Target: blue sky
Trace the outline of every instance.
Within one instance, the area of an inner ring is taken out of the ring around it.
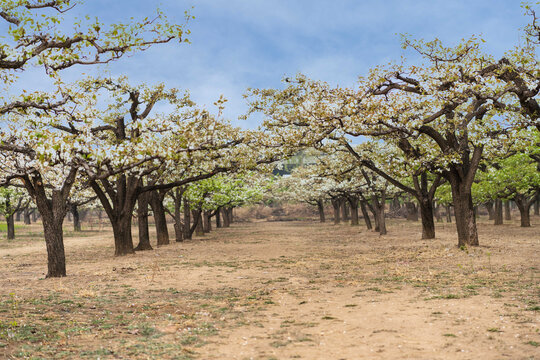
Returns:
[[[194,6],[192,13],[196,18],[189,23],[191,44],[169,44],[157,46],[142,54],[137,54],[100,69],[114,75],[128,75],[133,82],[164,83],[171,87],[189,89],[195,101],[212,109],[212,104],[222,93],[229,101],[224,115],[243,127],[255,127],[255,121],[240,122],[235,119],[246,110],[245,100],[241,97],[248,87],[278,87],[282,78],[301,72],[311,77],[346,86],[353,86],[357,77],[375,65],[399,59],[403,55],[414,55],[401,49],[399,33],[407,33],[416,38],[432,39],[436,37],[451,45],[474,34],[483,36],[486,41],[485,50],[498,57],[522,40],[520,29],[528,22],[518,0],[333,0],[165,0],[160,2],[144,0],[88,0],[75,11],[95,15],[108,22],[149,16],[157,5],[172,19],[183,23],[184,11]]]

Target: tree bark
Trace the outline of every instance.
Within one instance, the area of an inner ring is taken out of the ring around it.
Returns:
[[[76,204],[72,204],[71,207],[71,212],[73,220],[74,232],[81,232],[82,229],[81,228],[80,215],[78,210],[78,206]]]
[[[407,220],[410,221],[418,221],[419,219],[418,213],[418,209],[416,205],[413,201],[409,201],[406,203],[407,213]]]
[[[506,200],[505,202],[504,200],[504,219],[510,221],[511,219],[511,215],[510,200]]]
[[[386,225],[385,220],[385,196],[383,192],[381,199],[380,201],[377,196],[374,195],[372,198],[373,210],[374,208],[376,219],[376,231],[378,230],[381,236],[382,235],[386,235],[387,233]]]
[[[422,226],[422,239],[435,239],[435,229],[433,211],[433,201],[426,197],[419,202],[420,213]]]
[[[488,220],[494,220],[494,203],[493,201],[489,201],[484,204],[487,210],[488,214]]]
[[[177,187],[174,191],[173,195],[174,205],[174,211],[173,216],[174,220],[175,240],[177,242],[183,242],[184,238],[184,226],[182,222],[181,216],[182,212],[181,209],[183,194],[185,190],[183,187],[179,188]]]
[[[230,227],[230,219],[227,213],[227,211],[225,207],[222,207],[221,210],[221,212],[223,220],[223,227],[227,228]]]
[[[151,250],[153,249],[150,243],[149,229],[148,218],[148,193],[143,193],[139,195],[138,199],[137,218],[138,222],[139,240],[138,244],[134,250],[137,251]]]
[[[539,216],[540,214],[540,194],[538,194],[534,202],[534,214],[535,216]]]
[[[519,210],[520,214],[520,227],[531,227],[530,218],[530,209],[533,204],[535,200],[536,196],[529,199],[523,195],[516,195],[514,200]]]
[[[96,180],[89,181],[91,186],[98,197],[111,223],[113,230],[115,249],[115,256],[121,256],[134,253],[131,225],[132,217],[139,193],[139,186],[142,180],[134,176],[121,175],[113,184],[106,179],[100,180],[105,190],[100,187]]]
[[[183,223],[183,227],[184,239],[189,240],[193,239],[192,238],[192,233],[190,225],[191,225],[191,217],[190,206],[189,202],[187,198],[183,198],[183,216],[184,220]]]
[[[455,214],[456,226],[458,234],[458,247],[469,246],[479,246],[475,213],[472,198],[471,189],[456,181],[451,181],[452,192]]]
[[[322,200],[318,200],[317,202],[317,206],[319,215],[320,222],[322,223],[326,222],[325,221],[324,204]]]
[[[370,230],[372,229],[372,225],[371,220],[370,221],[368,210],[367,212],[366,202],[365,200],[361,200],[360,202],[360,206],[365,223],[368,230]]]
[[[451,223],[452,222],[451,207],[450,205],[446,205],[445,207],[446,213],[446,217],[447,223]]]
[[[6,215],[7,231],[7,238],[8,240],[12,240],[15,239],[15,231],[14,214],[12,214],[7,216]]]
[[[493,213],[494,219],[494,225],[502,225],[503,223],[503,204],[501,199],[496,199],[494,203],[494,215]]]
[[[351,226],[355,226],[359,225],[358,206],[358,198],[355,196],[351,196],[347,197],[347,201],[348,201],[350,206],[351,222]]]
[[[338,199],[334,199],[334,197],[331,201],[333,207],[334,213],[334,223],[335,225],[340,224],[341,220],[340,217],[340,200]]]
[[[192,213],[193,218],[196,219],[195,234],[198,236],[202,236],[204,235],[203,224],[202,215],[202,211],[200,210],[193,210]]]
[[[209,233],[211,230],[211,212],[209,211],[204,211],[202,212],[203,226],[203,232],[205,233]]]
[[[221,207],[219,207],[216,211],[215,217],[216,219],[216,228],[220,228],[222,227],[221,216]]]
[[[151,191],[149,197],[149,202],[153,212],[157,237],[157,246],[166,245],[170,243],[170,242],[167,224],[166,215],[164,208],[163,203],[164,196],[157,191]]]

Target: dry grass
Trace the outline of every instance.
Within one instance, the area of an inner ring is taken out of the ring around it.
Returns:
[[[538,358],[540,338],[538,323],[540,306],[539,271],[540,232],[538,226],[523,230],[514,223],[496,227],[486,223],[480,223],[481,247],[462,251],[457,249],[453,224],[437,224],[438,238],[430,241],[420,240],[420,225],[391,219],[388,236],[382,237],[361,227],[337,226],[312,222],[257,222],[238,224],[228,229],[220,229],[203,238],[121,258],[113,258],[112,237],[110,230],[85,232],[82,236],[67,233],[66,244],[69,277],[43,280],[46,264],[44,244],[39,239],[39,227],[21,228],[23,239],[10,242],[0,239],[0,265],[5,273],[0,279],[0,358],[70,359],[270,359],[293,358],[318,359],[384,359],[407,358],[440,359],[531,359]]]

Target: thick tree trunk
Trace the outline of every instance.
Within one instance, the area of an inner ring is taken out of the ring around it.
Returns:
[[[322,200],[318,200],[317,202],[317,206],[319,215],[320,222],[322,223],[326,222],[325,221],[324,204]]]
[[[494,225],[502,225],[503,223],[503,204],[501,199],[496,199],[494,205],[494,215],[493,213],[494,219]]]
[[[510,200],[506,200],[505,202],[504,200],[504,219],[510,221],[511,219],[511,215]]]
[[[157,234],[157,246],[166,245],[170,243],[169,236],[167,224],[166,215],[163,204],[163,199],[160,195],[158,191],[152,191],[149,196],[149,200],[153,213],[155,222],[155,226]]]
[[[347,198],[350,206],[351,220],[351,226],[355,226],[359,225],[358,206],[358,200],[355,196],[351,196]]]
[[[469,246],[479,246],[475,213],[470,188],[467,189],[461,184],[454,181],[451,183],[453,200],[455,215],[456,225],[458,236],[458,247]]]
[[[137,216],[138,224],[139,238],[139,242],[137,246],[134,250],[137,251],[151,250],[153,249],[150,243],[149,229],[148,220],[148,193],[143,193],[139,195],[138,200]]]
[[[334,223],[335,225],[340,224],[341,221],[340,216],[340,200],[338,199],[332,199],[331,202],[333,207],[334,217]]]
[[[420,213],[422,226],[422,239],[435,239],[435,230],[433,208],[433,201],[426,197],[419,202]]]
[[[202,212],[203,226],[203,232],[205,233],[209,233],[211,230],[211,212],[209,211],[204,211]]]
[[[15,239],[15,230],[14,215],[12,214],[13,215],[6,216],[7,228],[7,238],[8,240],[12,240]]]
[[[370,230],[372,229],[372,225],[371,221],[369,217],[369,214],[367,210],[366,202],[363,200],[361,201],[360,202],[360,206],[365,223],[368,230]]]
[[[80,215],[78,210],[78,206],[76,204],[72,204],[71,207],[71,212],[73,219],[74,232],[81,232],[81,228]]]
[[[121,214],[121,217],[112,221],[111,221],[113,229],[114,240],[115,246],[115,256],[121,256],[135,253],[133,243],[131,227],[131,221],[132,217],[131,212],[128,214]]]
[[[534,201],[534,199],[530,200],[523,196],[515,196],[514,200],[519,210],[520,214],[520,219],[521,227],[529,227],[531,226],[530,219],[530,209]]]
[[[42,211],[42,218],[47,251],[48,265],[48,271],[46,276],[47,278],[56,277],[62,277],[66,276],[66,265],[62,226],[63,219],[56,219],[50,214],[46,214]]]

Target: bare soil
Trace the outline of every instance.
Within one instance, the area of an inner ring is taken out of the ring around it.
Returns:
[[[0,240],[0,358],[61,359],[447,359],[540,359],[540,304],[540,227],[521,229],[516,222],[495,227],[486,221],[479,224],[481,247],[459,251],[453,224],[437,223],[437,240],[420,240],[420,224],[391,219],[388,235],[383,237],[364,228],[304,221],[240,223],[188,242],[175,243],[131,256],[115,258],[110,229],[65,235],[69,277],[58,279],[43,279],[46,268],[45,250],[38,225],[16,229],[24,236],[15,241]]]

